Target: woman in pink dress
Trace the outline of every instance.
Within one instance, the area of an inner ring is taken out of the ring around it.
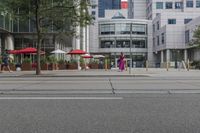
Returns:
[[[122,72],[125,68],[125,63],[124,58],[125,58],[123,53],[121,51],[121,54],[119,58],[119,70]]]

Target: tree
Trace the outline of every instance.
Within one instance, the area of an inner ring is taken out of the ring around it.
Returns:
[[[198,26],[195,30],[193,36],[193,38],[190,42],[190,44],[191,46],[200,48],[200,26]]]
[[[90,24],[91,20],[92,20],[91,17],[88,12],[88,8],[89,4],[88,0],[1,0],[1,4],[0,11],[9,13],[14,20],[18,20],[25,21],[29,20],[34,23],[37,36],[37,64],[36,73],[37,75],[41,74],[40,61],[40,54],[41,44],[44,37],[47,33],[52,33],[56,34],[63,33],[70,35],[75,35],[76,33],[75,27],[80,26],[84,26]]]

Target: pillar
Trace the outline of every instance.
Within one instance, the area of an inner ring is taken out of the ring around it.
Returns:
[[[161,54],[161,65],[164,61],[164,53],[162,49]]]
[[[170,50],[168,48],[166,51],[166,60],[169,64],[170,60]]]
[[[82,38],[83,43],[82,41],[83,46],[83,49],[82,50],[86,51],[86,27],[83,27],[82,30],[82,34],[83,40]]]
[[[76,32],[77,34],[75,40],[75,49],[80,49],[80,26],[77,26],[76,28]]]
[[[86,42],[86,52],[90,53],[89,52],[89,47],[90,45],[89,38],[90,40],[89,35],[89,26],[87,24],[86,29],[86,39],[87,37]]]
[[[187,48],[186,50],[185,48],[184,53],[184,62],[187,62],[188,58]]]

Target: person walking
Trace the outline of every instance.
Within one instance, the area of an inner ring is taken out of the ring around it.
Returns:
[[[124,59],[125,57],[123,53],[121,51],[121,54],[119,58],[119,70],[122,72],[125,68],[125,63]]]
[[[2,58],[1,72],[3,72],[5,67],[7,68],[9,72],[13,72],[10,70],[9,63],[9,62],[11,59],[9,56],[8,50],[6,49],[3,53],[1,58]]]

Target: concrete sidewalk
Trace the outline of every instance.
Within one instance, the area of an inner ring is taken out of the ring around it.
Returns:
[[[147,72],[145,68],[132,68],[131,73],[129,73],[129,68],[127,71],[119,72],[118,69],[114,69],[105,71],[104,69],[98,69],[82,70],[64,70],[46,71],[42,71],[42,74],[40,75],[36,75],[35,72],[36,71],[21,71],[9,73],[10,72],[4,72],[0,73],[0,76],[1,78],[6,77],[38,77],[36,76],[42,77],[184,77],[195,77],[200,78],[200,70],[192,70],[188,71],[183,69],[180,70],[176,69],[169,69],[169,71],[165,70],[167,69],[153,68],[149,68]]]

